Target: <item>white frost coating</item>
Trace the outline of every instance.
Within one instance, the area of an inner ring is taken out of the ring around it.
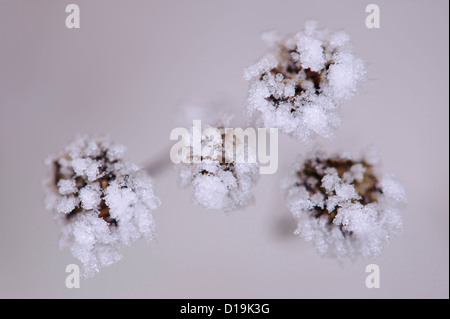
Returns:
[[[79,190],[79,197],[81,201],[81,206],[86,210],[90,210],[94,209],[100,205],[101,201],[101,197],[102,195],[99,183],[92,183],[94,184],[89,184]]]
[[[61,225],[60,247],[69,247],[74,257],[80,260],[82,267],[82,276],[88,278],[97,274],[101,268],[111,265],[122,258],[119,252],[120,248],[127,245],[140,238],[152,239],[156,236],[156,232],[152,212],[159,206],[160,202],[154,192],[150,177],[135,164],[121,159],[126,149],[122,146],[111,143],[107,137],[82,135],[76,137],[71,143],[66,146],[64,151],[48,158],[46,162],[54,168],[53,174],[46,182],[46,208],[55,212],[55,220]]]
[[[175,164],[178,170],[180,185],[183,187],[193,186],[193,191],[192,200],[195,205],[208,209],[221,210],[228,212],[244,208],[253,202],[253,189],[258,177],[258,164],[247,161],[243,163],[236,163],[236,155],[234,151],[232,157],[226,156],[225,149],[224,140],[221,136],[225,134],[226,121],[221,120],[214,125],[204,126],[204,132],[219,132],[213,136],[207,134],[203,134],[201,156],[194,157],[193,150],[192,128],[189,136],[184,136],[186,154],[188,154],[185,163]],[[235,138],[234,144],[243,142]],[[247,154],[247,148],[244,148],[245,157]],[[199,161],[196,163],[192,162],[195,158]]]
[[[244,70],[244,77],[247,81],[256,76],[264,72],[266,72],[273,68],[277,66],[278,62],[275,57],[271,55],[267,55],[255,64],[249,67]]]
[[[399,209],[400,205],[406,202],[406,195],[402,185],[389,175],[379,173],[377,167],[370,163],[364,156],[359,159],[350,159],[347,154],[339,154],[331,157],[317,151],[307,157],[300,159],[292,169],[291,173],[283,179],[282,186],[286,199],[286,204],[298,223],[295,233],[307,241],[313,242],[319,253],[326,256],[338,258],[347,257],[354,258],[359,255],[372,258],[378,256],[392,237],[402,232],[402,220]]]
[[[60,194],[65,195],[71,194],[76,192],[76,184],[74,180],[68,180],[60,179],[57,185],[59,190],[59,192]]]
[[[356,58],[351,54],[347,52],[341,52],[335,55],[334,60],[334,64],[330,65],[328,73],[328,78],[330,89],[335,100],[338,102],[347,100],[353,97],[359,91],[359,84],[365,76],[365,68],[363,62],[359,59]]]
[[[73,196],[64,196],[66,197],[59,198],[56,203],[55,208],[58,213],[68,214],[69,213],[79,204],[79,199]]]
[[[322,47],[323,43],[319,39],[301,34],[298,36],[297,49],[298,53],[299,51],[299,56],[302,68],[309,69],[313,71],[317,72],[321,70],[325,67],[325,59],[323,49]]]
[[[361,85],[364,81],[366,73],[364,62],[353,55],[349,47],[349,35],[341,31],[333,33],[326,30],[317,29],[317,22],[309,21],[306,25],[305,30],[292,35],[281,37],[277,32],[265,33],[264,37],[271,46],[271,51],[255,64],[247,68],[244,72],[244,78],[250,82],[249,91],[246,104],[246,111],[249,117],[255,116],[257,126],[278,128],[287,134],[299,140],[306,141],[317,135],[329,138],[340,124],[339,106],[359,92]]]
[[[382,186],[385,196],[389,197],[390,198],[399,202],[406,202],[407,200],[406,193],[404,189],[400,183],[394,179],[394,177],[388,174],[384,175],[380,182]]]

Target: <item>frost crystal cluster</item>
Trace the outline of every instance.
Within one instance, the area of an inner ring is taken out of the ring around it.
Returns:
[[[221,210],[228,212],[238,209],[244,208],[254,201],[253,189],[258,177],[258,165],[249,148],[244,148],[246,143],[235,136],[226,133],[225,122],[221,121],[218,125],[208,126],[201,134],[201,151],[195,153],[193,137],[193,128],[183,139],[184,143],[182,163],[178,164],[180,183],[182,187],[193,186],[193,194],[192,198],[195,205],[209,209]],[[241,155],[244,161],[236,160]]]
[[[345,155],[338,155],[329,157],[317,152],[312,156],[300,161],[289,176],[283,182],[283,186],[287,199],[287,205],[298,222],[296,233],[308,241],[312,241],[315,245],[320,254],[338,258],[346,256],[354,259],[358,254],[367,257],[374,257],[380,254],[384,245],[389,242],[391,237],[400,233],[402,229],[402,221],[398,208],[401,203],[406,202],[406,196],[403,187],[389,175],[378,176],[376,167],[378,161],[375,157],[365,156],[357,160]]]
[[[151,240],[155,235],[155,226],[152,211],[158,207],[160,203],[154,192],[150,177],[136,165],[121,158],[126,148],[120,145],[112,144],[107,137],[82,135],[75,138],[70,144],[66,146],[64,151],[47,159],[47,164],[53,165],[53,175],[46,182],[46,208],[55,212],[55,217],[61,226],[62,235],[60,241],[60,247],[70,247],[72,254],[82,263],[82,275],[87,278],[96,275],[102,267],[108,266],[122,258],[117,249],[130,244],[134,241],[143,237]]]
[[[296,34],[283,37],[273,32],[265,34],[265,38],[271,46],[271,50],[259,61],[245,70],[244,78],[250,81],[250,85],[246,108],[249,116],[256,115],[257,125],[272,128],[279,128],[285,133],[299,140],[306,141],[316,134],[325,137],[330,137],[340,123],[339,106],[345,101],[353,97],[359,90],[366,73],[364,63],[353,55],[349,48],[349,36],[343,32],[332,33],[326,30],[317,29],[316,23],[312,21],[306,24],[305,30]]]

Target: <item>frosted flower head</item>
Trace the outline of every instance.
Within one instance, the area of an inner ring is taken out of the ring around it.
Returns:
[[[244,208],[253,202],[253,188],[256,182],[258,175],[258,164],[254,161],[236,161],[236,156],[243,155],[248,159],[248,151],[244,148],[244,154],[228,153],[225,148],[230,148],[239,150],[244,142],[226,133],[225,123],[221,120],[215,125],[207,126],[202,134],[201,151],[197,156],[193,149],[193,130],[184,138],[187,142],[184,152],[186,156],[182,163],[177,164],[181,187],[193,186],[193,191],[192,200],[195,205],[209,209],[221,210],[228,212]]]
[[[46,197],[46,208],[54,212],[56,219],[61,226],[62,235],[60,241],[60,247],[70,247],[72,254],[82,263],[82,275],[87,278],[97,274],[102,267],[108,266],[121,259],[119,248],[143,237],[150,239],[156,235],[152,211],[158,207],[160,203],[154,192],[151,180],[147,174],[136,165],[122,159],[125,147],[112,143],[107,137],[97,136],[79,135],[63,151],[48,158],[47,163],[53,167],[52,176],[45,181]]]
[[[343,102],[353,97],[359,91],[366,74],[364,63],[353,55],[348,47],[349,37],[346,33],[340,32],[332,33],[326,30],[318,30],[315,22],[308,22],[304,31],[284,37],[272,32],[265,35],[265,39],[271,44],[271,50],[259,61],[245,70],[243,77],[251,83],[247,100],[246,110],[249,116],[256,115],[257,124],[269,128],[279,128],[285,133],[299,140],[306,141],[315,135],[330,137],[341,122],[338,108]]]
[[[398,207],[402,203],[406,202],[406,196],[403,187],[389,175],[382,175],[377,172],[377,162],[368,156],[357,160],[342,154],[329,157],[318,152],[300,161],[283,183],[288,207],[298,222],[296,234],[314,243],[320,254],[338,258],[346,256],[353,258],[359,255],[366,257],[374,257],[380,254],[384,245],[389,242],[391,237],[400,233],[402,229],[402,221]]]

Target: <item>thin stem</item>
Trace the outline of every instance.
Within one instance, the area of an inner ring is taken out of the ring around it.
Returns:
[[[143,167],[150,175],[150,176],[154,177],[160,174],[165,171],[169,167],[171,163],[170,156],[170,148],[168,148],[163,152],[162,152],[156,157],[144,164]]]

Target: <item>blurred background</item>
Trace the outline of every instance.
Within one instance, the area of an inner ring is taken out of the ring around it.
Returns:
[[[0,1],[0,298],[413,298],[449,298],[449,180],[448,1],[376,1],[380,8],[381,29],[368,29],[365,25],[367,1],[241,1],[137,1],[11,1]],[[127,145],[127,157],[138,163],[146,163],[164,156],[168,158],[169,132],[178,125],[184,105],[197,101],[227,101],[230,111],[240,117],[249,84],[242,79],[243,70],[263,55],[266,46],[260,39],[261,32],[274,29],[287,33],[300,31],[309,18],[317,19],[320,27],[343,30],[350,34],[355,54],[367,61],[369,80],[362,95],[342,106],[343,122],[332,141],[317,140],[328,150],[347,150],[357,153],[370,143],[379,147],[384,171],[392,173],[405,185],[409,202],[403,210],[404,234],[393,239],[380,257],[372,260],[361,259],[341,265],[334,260],[320,257],[312,246],[290,233],[295,226],[279,192],[280,180],[297,154],[306,151],[306,146],[280,134],[279,167],[277,174],[261,176],[255,191],[256,203],[248,209],[229,214],[201,209],[190,203],[191,189],[178,189],[176,172],[169,168],[155,175],[155,186],[163,204],[154,214],[158,228],[159,241],[148,243],[142,240],[122,250],[124,258],[92,279],[82,280],[80,289],[66,289],[66,265],[78,262],[68,250],[58,250],[59,228],[44,208],[41,181],[51,171],[43,162],[47,156],[62,149],[76,133],[108,133],[115,142]],[[370,262],[380,266],[380,289],[367,289],[365,268]],[[66,29],[66,5],[76,3],[80,8],[80,29]]]

